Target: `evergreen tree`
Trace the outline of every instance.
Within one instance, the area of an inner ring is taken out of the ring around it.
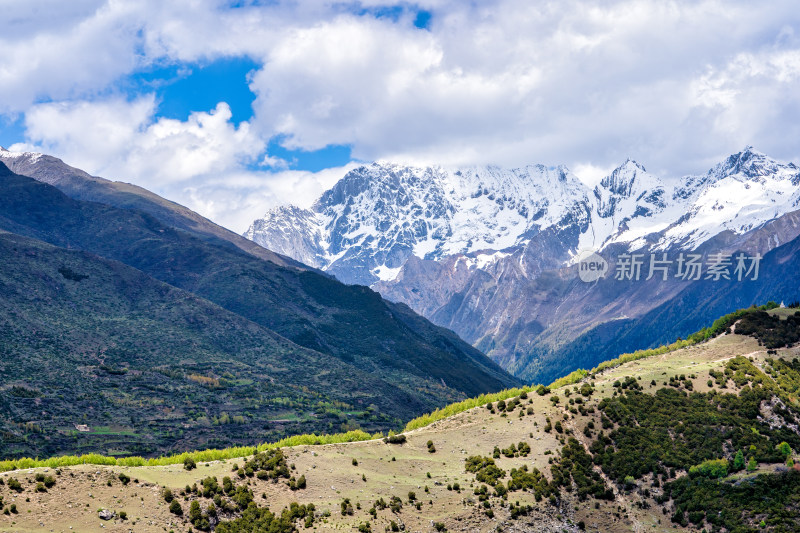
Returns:
[[[742,471],[745,467],[745,460],[744,455],[742,450],[740,449],[736,454],[734,458],[732,471]]]

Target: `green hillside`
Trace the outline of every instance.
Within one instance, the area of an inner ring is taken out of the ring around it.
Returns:
[[[436,327],[404,307],[389,303],[365,287],[349,287],[317,273],[286,267],[253,256],[228,245],[220,245],[164,225],[146,213],[68,198],[53,187],[0,169],[0,228],[4,229],[2,262],[0,293],[4,358],[0,396],[0,417],[5,425],[0,451],[5,456],[91,451],[106,453],[152,455],[172,450],[267,440],[300,432],[341,431],[359,427],[370,431],[400,428],[404,421],[456,399],[517,384],[516,380],[450,332]],[[86,424],[91,431],[79,431],[76,426]]]
[[[398,426],[418,399],[376,376],[356,369],[337,358],[302,348],[260,326],[192,294],[157,281],[132,268],[82,252],[68,251],[12,234],[0,233],[0,366],[3,382],[0,394],[0,419],[3,425],[2,456],[93,452],[150,455],[169,450],[244,443],[315,431],[335,431],[357,427],[374,431]],[[455,393],[439,386],[438,394],[455,398]],[[76,431],[76,424],[90,426],[90,432]]]

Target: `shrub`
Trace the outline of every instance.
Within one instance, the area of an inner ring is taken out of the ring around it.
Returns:
[[[743,452],[741,449],[736,452],[733,462],[732,469],[734,471],[742,471],[745,467],[745,461]]]
[[[202,517],[202,513],[199,502],[197,500],[193,500],[190,505],[188,517],[191,522],[196,525],[196,524]]]
[[[19,493],[23,491],[23,489],[21,483],[15,478],[9,478],[8,481],[8,485],[10,489],[15,491]]]
[[[689,475],[692,477],[701,476],[713,478],[720,478],[728,476],[728,460],[723,458],[724,459],[714,459],[705,461],[696,466],[692,466],[689,470]]]
[[[407,440],[405,435],[403,434],[399,434],[397,435],[391,435],[384,438],[384,442],[390,444],[404,444]]]
[[[190,457],[186,457],[183,462],[184,468],[187,470],[192,470],[196,468],[196,464],[194,460]]]
[[[130,477],[128,476],[124,473],[120,473],[118,476],[118,479],[124,484],[122,485],[127,485],[130,481]]]
[[[403,506],[401,498],[397,496],[392,496],[389,503],[389,508],[392,512],[396,514],[400,512]]]
[[[173,493],[172,492],[169,488],[165,488],[163,492],[162,491],[162,495],[164,499],[167,503],[171,503],[174,499]]]
[[[498,480],[506,476],[506,472],[498,467],[492,458],[480,456],[471,456],[466,459],[465,470],[468,472],[475,473],[477,481],[493,486],[498,485]]]
[[[183,510],[180,504],[177,500],[173,500],[170,505],[169,507],[169,511],[173,514],[177,515],[178,516],[182,516],[183,514]]]
[[[346,498],[340,503],[341,513],[342,516],[346,516],[350,515],[351,517],[354,513],[354,510],[349,498]]]

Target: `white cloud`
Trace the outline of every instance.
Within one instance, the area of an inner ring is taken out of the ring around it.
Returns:
[[[243,233],[256,218],[262,217],[269,208],[289,202],[307,209],[320,192],[334,185],[345,173],[358,165],[352,163],[341,167],[333,167],[318,172],[298,171],[260,172],[236,171],[214,177],[203,176],[184,182],[169,184],[163,190],[164,195],[171,198],[180,198],[182,204],[210,219],[238,233]]]
[[[119,98],[96,102],[58,103],[41,104],[34,107],[26,114],[25,124],[32,146],[20,145],[13,148],[36,148],[49,153],[55,153],[78,166],[106,176],[135,182],[156,188],[168,183],[185,181],[200,176],[229,171],[255,159],[264,149],[265,142],[251,133],[249,124],[245,122],[236,127],[230,122],[231,114],[229,106],[223,102],[209,112],[192,113],[186,121],[161,118],[155,120],[155,98],[151,95],[129,102]]]
[[[696,113],[698,92],[715,101],[730,101],[752,83],[752,78],[724,88],[708,74],[743,53],[776,53],[765,79],[797,89],[794,56],[798,48],[788,22],[800,18],[787,2],[774,4],[770,10],[732,2],[662,2],[636,0],[607,3],[566,2],[551,4],[508,1],[482,7],[464,3],[452,4],[435,11],[431,33],[387,21],[343,16],[291,31],[266,55],[264,67],[254,78],[251,86],[258,95],[255,123],[267,133],[287,135],[287,146],[312,150],[331,143],[354,145],[354,156],[367,160],[379,158],[443,164],[494,163],[514,165],[532,162],[577,164],[584,161],[604,168],[631,156],[668,174],[702,170],[709,159],[721,157],[749,142],[784,159],[797,157],[757,131],[776,125],[769,112],[754,123],[740,122],[734,145],[729,135],[709,139],[704,133],[720,119],[720,112]],[[796,120],[798,112],[788,91],[763,105],[772,110],[782,107]],[[777,120],[785,128],[790,119]]]
[[[185,121],[155,117],[156,99],[151,95],[130,102],[118,98],[96,102],[50,103],[35,106],[26,114],[26,126],[31,142],[12,145],[11,151],[38,151],[56,155],[69,164],[107,178],[135,183],[176,201],[237,232],[243,232],[255,218],[261,216],[269,207],[290,201],[307,208],[321,191],[330,187],[356,164],[313,172],[285,170],[286,162],[274,157],[258,160],[267,142],[256,135],[246,121],[234,127],[228,105],[222,102],[208,112],[194,113]],[[249,170],[249,163],[271,166],[272,172]]]

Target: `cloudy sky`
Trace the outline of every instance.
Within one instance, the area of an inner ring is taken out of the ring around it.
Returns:
[[[595,180],[630,156],[665,178],[701,172],[748,144],[780,160],[800,162],[800,12],[795,1],[630,1],[562,2],[433,0],[410,3],[255,0],[0,0],[0,145],[16,150],[45,151],[96,175],[136,183],[183,204],[238,232],[276,203],[292,202],[306,205],[358,162],[384,159],[415,164],[470,165],[566,164],[587,181]]]

